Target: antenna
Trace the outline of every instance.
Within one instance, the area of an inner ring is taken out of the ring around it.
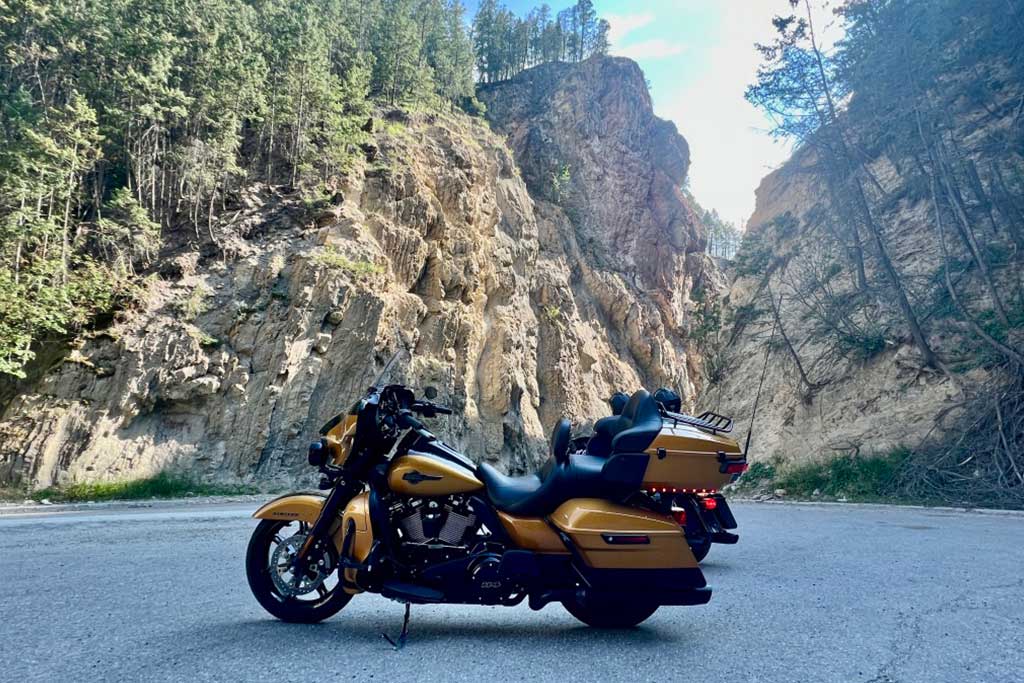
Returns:
[[[407,352],[411,362],[412,356],[412,350],[405,342],[396,323],[395,330],[395,334],[401,346],[390,358],[372,385],[377,387],[398,358],[401,354],[403,350]]]
[[[771,352],[778,323],[778,317],[775,317],[771,335],[766,349],[764,362],[752,412],[750,425],[748,430],[743,453],[745,459],[748,455],[750,442],[757,410],[767,370],[769,357]]]
[[[395,352],[385,364],[383,368],[374,381],[372,386],[379,386],[383,378],[390,369],[401,353],[403,349],[400,349]]]

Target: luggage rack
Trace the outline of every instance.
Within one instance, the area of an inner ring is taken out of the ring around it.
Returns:
[[[713,433],[728,433],[732,431],[733,423],[733,419],[710,411],[706,411],[697,417],[686,415],[665,410],[664,413],[665,417],[672,420],[677,424],[685,424],[709,431]]]

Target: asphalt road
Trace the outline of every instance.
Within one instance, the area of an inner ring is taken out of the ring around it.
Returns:
[[[604,633],[582,626],[556,604],[536,613],[525,607],[413,606],[409,645],[393,652],[379,634],[399,631],[403,607],[376,596],[360,595],[332,620],[313,626],[283,624],[266,615],[249,594],[243,571],[244,546],[254,523],[239,505],[0,518],[0,680],[17,681],[445,680],[676,681],[874,681],[1024,681],[1024,517],[893,508],[747,504],[735,506],[742,540],[735,547],[715,546],[704,566],[715,593],[709,606],[663,608],[638,629]]]

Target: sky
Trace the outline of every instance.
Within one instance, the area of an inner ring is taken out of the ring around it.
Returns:
[[[598,15],[610,21],[612,53],[636,59],[649,81],[656,115],[674,122],[691,149],[690,188],[703,207],[717,210],[722,217],[742,227],[754,210],[755,190],[761,178],[782,163],[792,151],[787,145],[772,140],[767,133],[770,122],[742,98],[745,88],[754,79],[759,58],[753,43],[770,41],[774,32],[770,19],[776,14],[788,13],[788,0],[593,0]],[[505,0],[505,6],[522,17],[542,2],[535,0]],[[555,12],[574,4],[574,0],[547,0]],[[467,2],[470,16],[475,13],[476,1]]]

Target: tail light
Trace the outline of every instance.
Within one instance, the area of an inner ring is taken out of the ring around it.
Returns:
[[[740,453],[732,454],[731,459],[728,454],[723,451],[719,451],[717,455],[717,459],[720,464],[719,472],[725,474],[732,474],[737,475],[746,471],[748,467],[745,453]]]
[[[713,497],[706,497],[701,499],[701,503],[705,510],[712,511],[716,509],[718,504],[716,499]]]
[[[686,513],[685,509],[673,507],[671,511],[672,516],[680,526],[685,527],[686,523]]]

